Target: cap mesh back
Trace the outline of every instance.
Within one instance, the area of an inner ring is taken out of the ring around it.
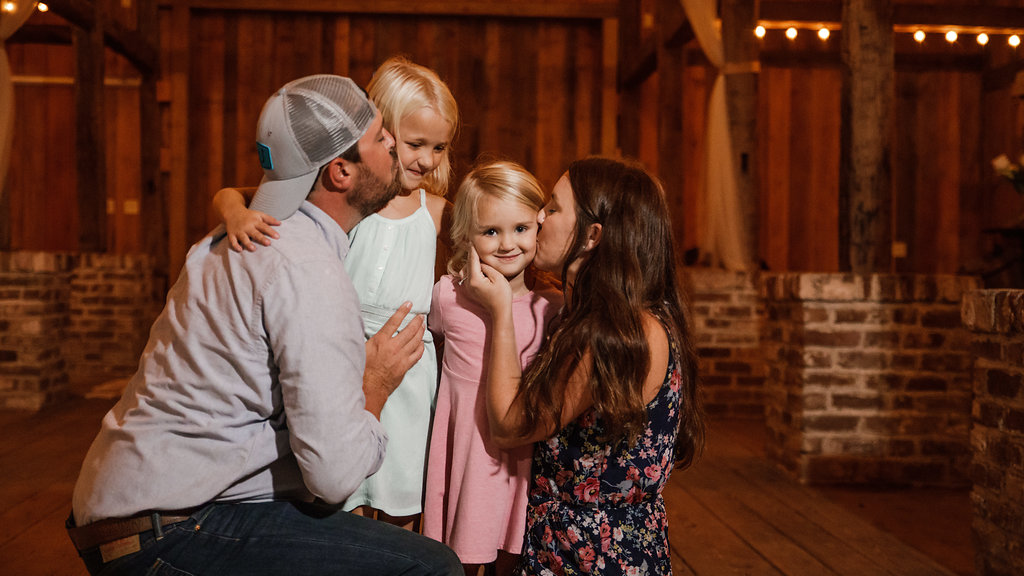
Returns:
[[[312,164],[323,165],[346,150],[358,141],[366,131],[375,116],[373,107],[359,88],[350,79],[331,75],[318,75],[301,80],[288,89],[286,100],[286,106],[292,130],[298,144]]]

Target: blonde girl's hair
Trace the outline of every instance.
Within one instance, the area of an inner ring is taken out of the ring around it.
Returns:
[[[430,173],[424,177],[424,188],[431,193],[442,197],[446,194],[452,174],[450,155],[451,144],[458,128],[458,110],[456,102],[448,87],[433,70],[414,63],[403,57],[397,56],[388,59],[376,70],[368,85],[368,94],[381,113],[384,127],[400,140],[400,120],[425,107],[431,108],[451,126],[448,145],[442,155],[440,164]]]
[[[502,201],[512,201],[517,202],[536,212],[540,211],[545,202],[544,192],[535,177],[519,164],[511,161],[499,160],[479,164],[466,175],[459,187],[454,204],[450,229],[453,253],[448,262],[447,270],[454,278],[461,278],[461,273],[467,262],[471,235],[478,218],[477,207],[480,199],[485,196]]]

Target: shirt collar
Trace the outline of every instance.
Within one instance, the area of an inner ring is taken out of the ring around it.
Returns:
[[[319,227],[327,241],[337,253],[339,259],[344,260],[349,250],[349,240],[348,236],[338,223],[331,217],[315,205],[307,200],[303,202],[299,209],[299,211],[311,219]]]

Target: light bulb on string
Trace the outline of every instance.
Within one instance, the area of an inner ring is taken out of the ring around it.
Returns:
[[[952,30],[950,30],[945,34],[945,38],[947,42],[952,43],[956,42],[958,35],[956,31]]]
[[[1013,47],[1015,48],[1019,46],[1020,44],[1020,38],[1019,36],[1015,34],[1016,35],[1011,35],[1008,39],[1008,44]]]
[[[918,42],[919,43],[923,43],[923,40],[924,42],[926,36],[925,32],[921,30],[916,30],[913,36],[914,40]]]
[[[818,31],[818,35],[821,40],[826,40],[830,37],[830,32],[828,28],[824,27],[823,27]]]
[[[798,33],[796,28],[795,27],[791,27],[786,30],[785,34],[788,39],[793,40],[796,38]]]
[[[759,25],[755,29],[755,36],[759,38],[764,38],[766,34],[766,30],[764,26]]]
[[[989,42],[989,38],[987,34],[983,32],[978,34],[976,39],[978,44],[984,46]]]
[[[3,2],[2,7],[3,12],[13,13],[17,9],[17,5],[14,2],[8,1],[7,2]]]

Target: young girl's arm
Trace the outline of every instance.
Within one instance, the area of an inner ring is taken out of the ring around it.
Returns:
[[[247,206],[255,193],[256,188],[229,188],[220,189],[213,198],[213,206],[218,215],[225,224],[227,235],[232,249],[240,252],[243,246],[247,251],[254,251],[256,247],[253,240],[265,246],[270,245],[270,238],[278,239],[280,235],[271,227],[280,225],[280,221],[265,213],[248,209]]]
[[[489,327],[490,353],[487,372],[486,399],[491,438],[500,447],[505,449],[528,444],[548,438],[581,414],[593,404],[587,389],[590,378],[590,354],[587,350],[574,372],[566,375],[565,395],[559,422],[539,422],[532,430],[520,431],[524,410],[518,395],[522,372],[517,350],[513,321],[511,288],[503,275],[481,263],[475,250],[471,246],[467,274],[469,289],[473,297],[489,310],[491,322]]]

